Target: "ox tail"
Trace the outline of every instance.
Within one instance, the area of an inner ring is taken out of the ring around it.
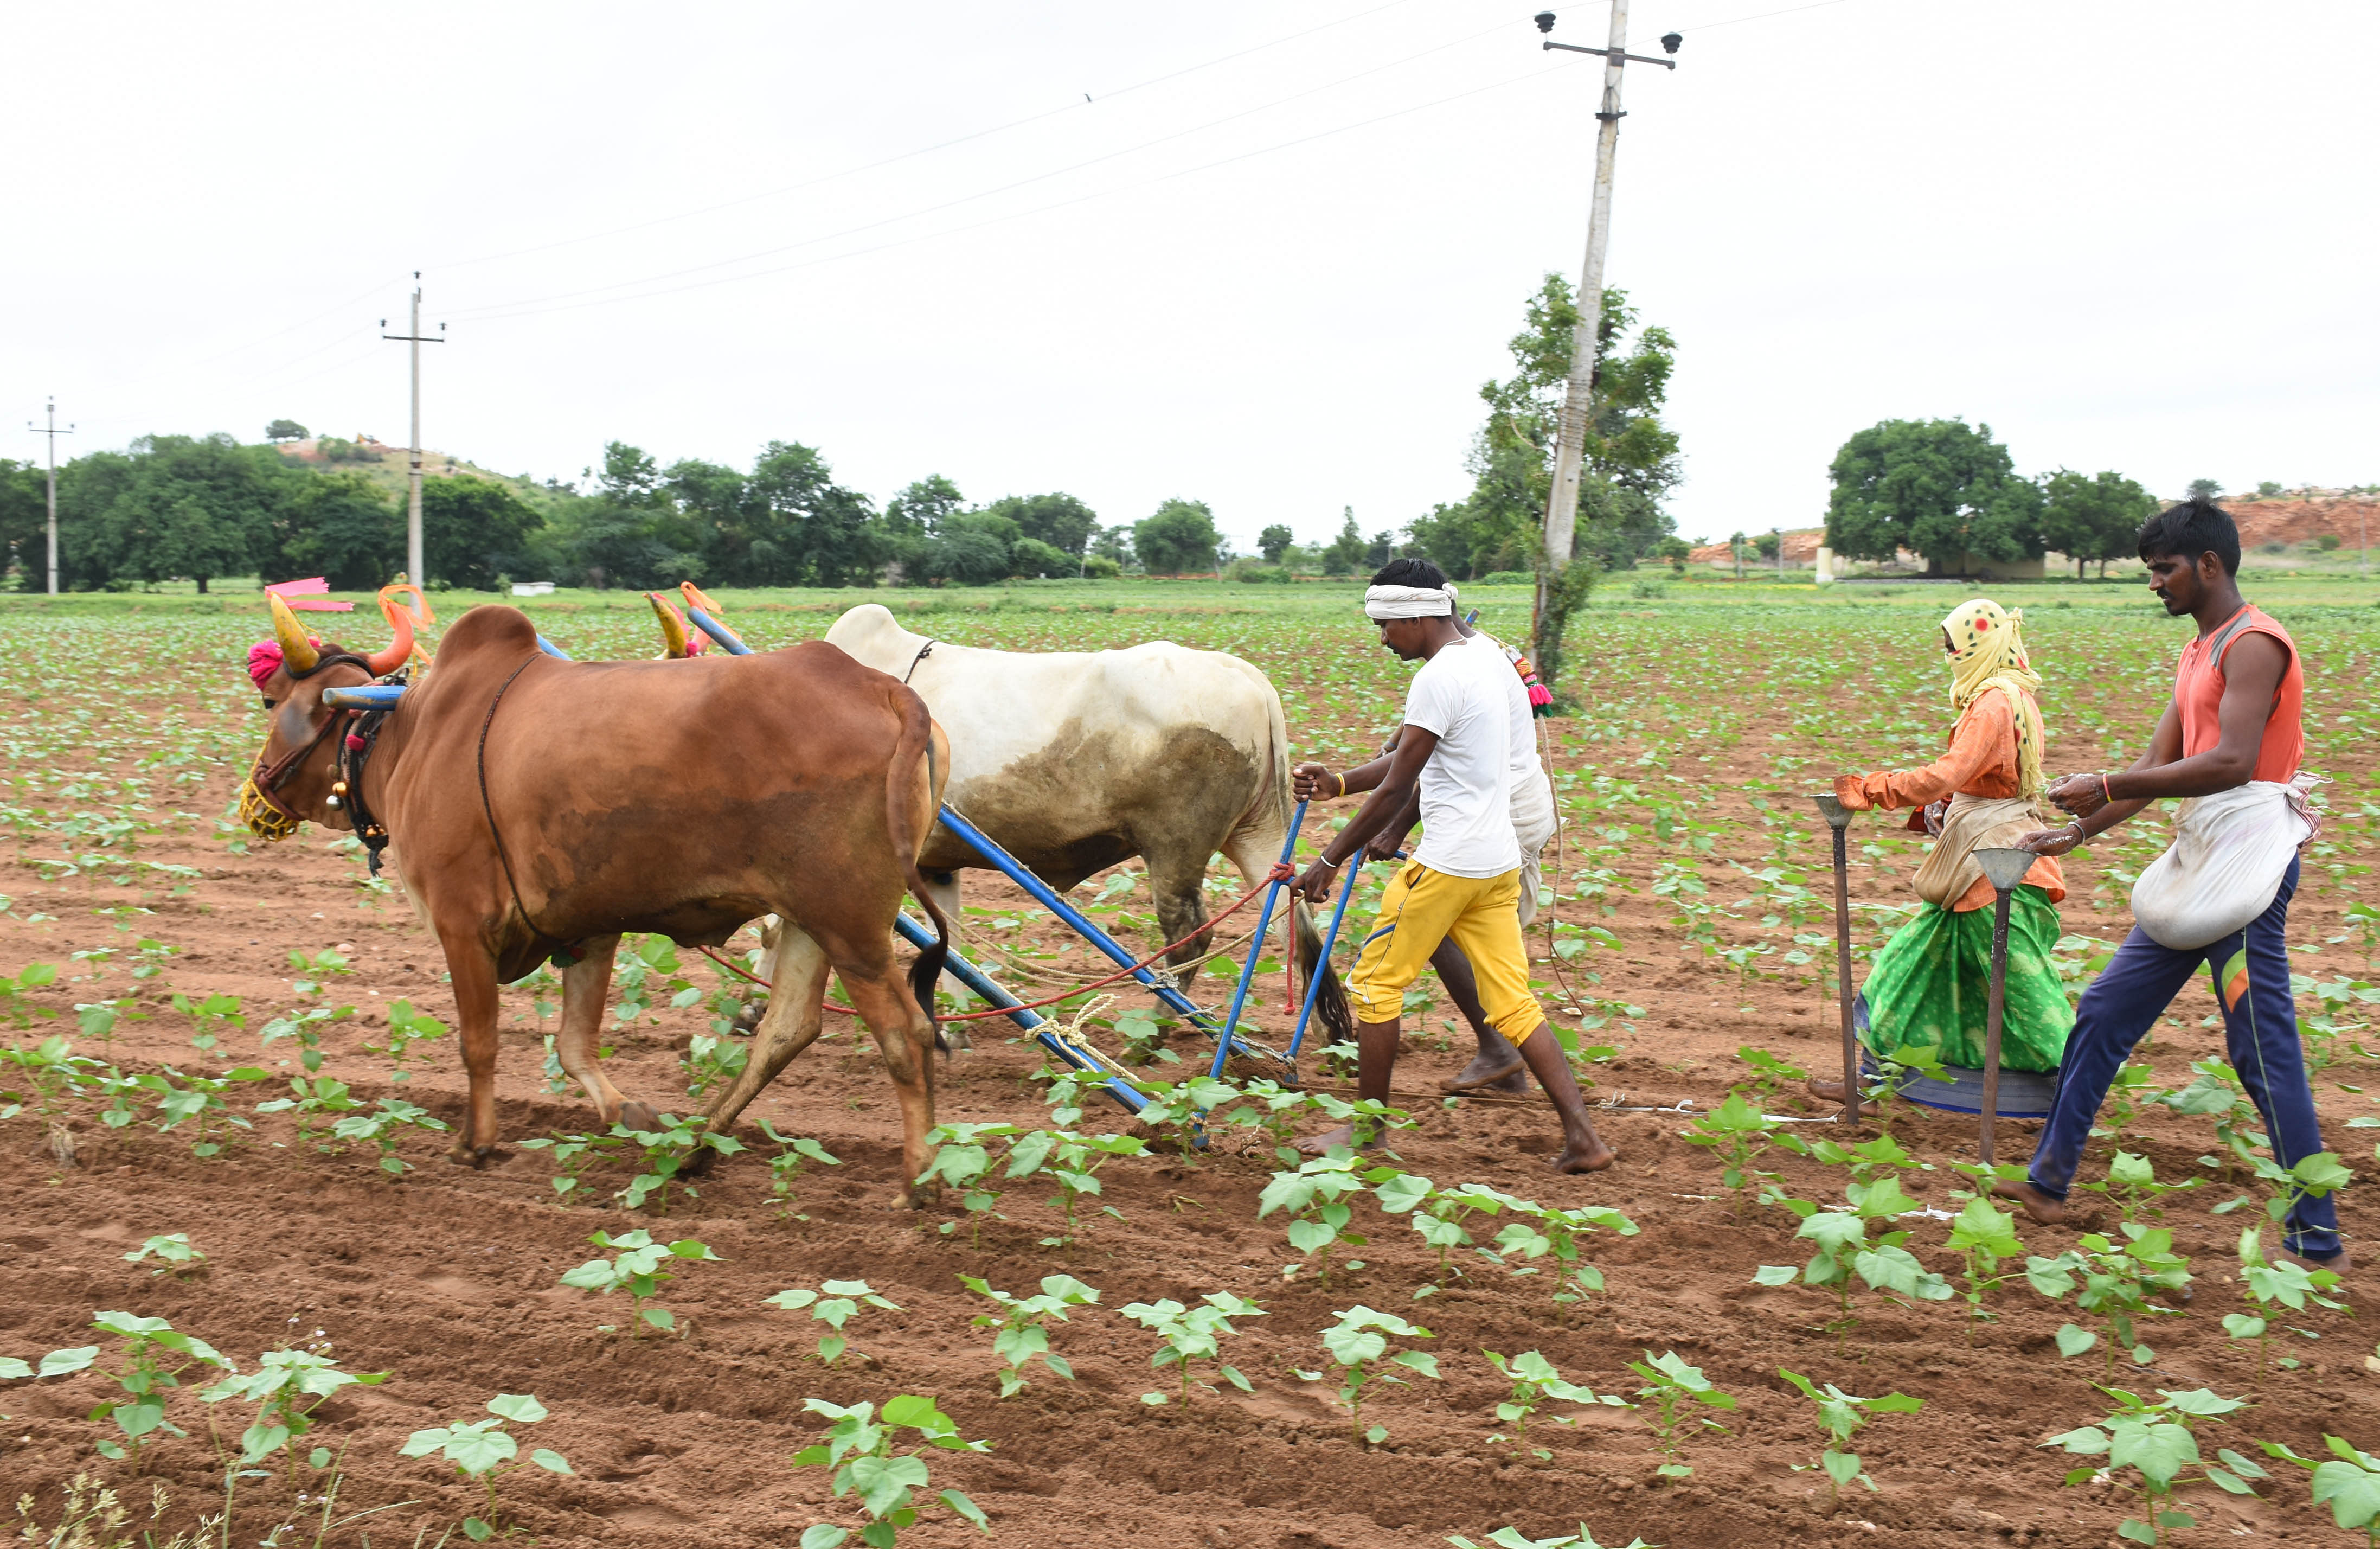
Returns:
[[[919,951],[908,973],[910,987],[931,1026],[935,1023],[935,989],[949,952],[949,924],[926,884],[917,861],[947,779],[948,769],[937,754],[937,730],[920,696],[905,686],[897,689],[894,703],[903,719],[900,736],[887,774],[888,831],[908,890],[924,909],[936,933],[933,945]],[[920,827],[917,802],[921,783],[925,802],[925,825]],[[938,1024],[933,1031],[937,1047],[946,1047]]]

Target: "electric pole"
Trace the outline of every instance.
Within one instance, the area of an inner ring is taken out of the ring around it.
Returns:
[[[408,341],[411,360],[411,422],[407,531],[407,569],[405,579],[416,586],[426,586],[422,511],[421,362],[420,347],[423,343],[443,343],[443,323],[439,335],[422,335],[420,315],[421,294],[419,271],[413,273],[416,283],[411,298],[411,321],[408,334],[401,335],[382,335],[382,338]]]
[[[1631,60],[1675,69],[1674,60],[1625,53],[1628,0],[1612,0],[1607,47],[1598,49],[1544,41],[1542,48],[1602,55],[1605,60],[1587,242],[1582,279],[1576,296],[1579,320],[1573,330],[1572,363],[1559,422],[1555,469],[1543,531],[1548,560],[1537,582],[1536,608],[1542,618],[1549,578],[1569,565],[1575,541],[1576,518],[1585,446],[1592,409],[1592,389],[1598,361],[1600,315],[1619,128],[1624,65]],[[1534,18],[1541,32],[1550,32],[1557,18],[1548,10]],[[1674,55],[1682,39],[1674,31],[1661,39],[1666,52]]]
[[[63,432],[55,425],[55,405],[54,396],[47,404],[47,428],[28,421],[29,431],[48,436],[47,480],[47,595],[58,595],[58,543],[55,441],[57,435],[74,433],[73,422]]]

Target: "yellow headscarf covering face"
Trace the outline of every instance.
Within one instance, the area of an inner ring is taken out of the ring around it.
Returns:
[[[2007,695],[2017,730],[2020,797],[2035,796],[2044,788],[2043,760],[2046,731],[2033,695],[2043,686],[2041,677],[2031,669],[2022,640],[2022,611],[2006,611],[1986,598],[1966,603],[1945,617],[1940,626],[1949,639],[1953,706],[1963,713],[1987,689],[1998,688]]]

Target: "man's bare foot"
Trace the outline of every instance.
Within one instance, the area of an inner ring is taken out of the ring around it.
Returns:
[[[1825,1102],[1840,1104],[1844,1101],[1843,1084],[1840,1079],[1813,1078],[1806,1084],[1806,1089],[1812,1096]],[[1862,1116],[1874,1117],[1880,1116],[1882,1111],[1879,1103],[1864,1100],[1861,1105]]]
[[[1332,1150],[1342,1148],[1355,1150],[1367,1149],[1355,1144],[1352,1125],[1342,1125],[1331,1129],[1305,1138],[1296,1142],[1296,1149],[1305,1155],[1323,1156]]]
[[[1488,1092],[1525,1093],[1527,1085],[1524,1074],[1524,1062],[1519,1051],[1508,1045],[1500,1057],[1484,1050],[1474,1057],[1456,1076],[1442,1085],[1447,1092]]]
[[[2279,1251],[2280,1260],[2299,1265],[2308,1271],[2326,1270],[2344,1277],[2351,1267],[2350,1256],[2343,1248],[2326,1258],[2317,1258],[2284,1249]]]
[[[2068,1209],[2066,1202],[2050,1197],[2033,1187],[2028,1181],[2001,1179],[1994,1182],[1989,1189],[1992,1196],[2016,1202],[2031,1220],[2041,1225],[2057,1226],[2067,1220]]]
[[[1572,1143],[1548,1164],[1554,1171],[1565,1174],[1578,1174],[1597,1172],[1610,1168],[1618,1159],[1617,1153],[1602,1142],[1598,1136],[1583,1145]]]

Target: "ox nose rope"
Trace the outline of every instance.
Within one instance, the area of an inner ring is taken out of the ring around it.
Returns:
[[[1241,898],[1204,921],[1189,934],[1162,947],[1138,962],[1081,986],[1037,1001],[938,1018],[941,1023],[1007,1016],[1017,1010],[1038,1009],[1068,1000],[1133,975],[1208,933],[1240,909],[1270,892],[1274,885],[1295,880],[1295,872],[1284,863],[1276,865],[1267,878],[1267,888],[1245,893]],[[707,945],[697,949],[729,970],[766,989],[771,983]],[[857,1015],[855,1008],[824,1000],[823,1007],[844,1015]]]

